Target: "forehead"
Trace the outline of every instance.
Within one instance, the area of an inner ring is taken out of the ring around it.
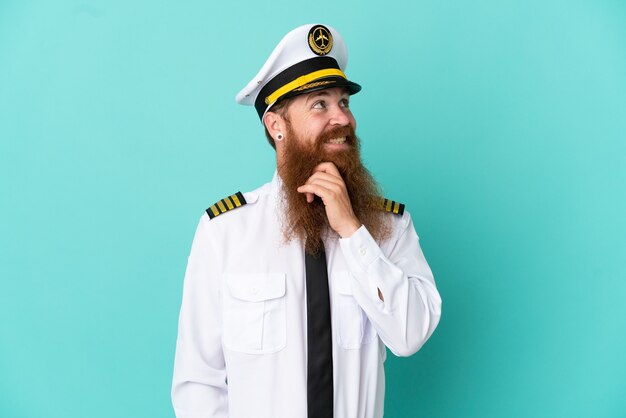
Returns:
[[[348,90],[342,87],[334,87],[315,91],[297,96],[293,98],[291,105],[298,104],[305,104],[315,99],[320,98],[336,99],[337,100],[345,98],[350,96]]]
[[[306,100],[310,100],[312,98],[317,96],[340,97],[348,96],[350,95],[347,89],[343,87],[336,87],[332,88],[329,88],[311,92],[312,93],[305,94]]]

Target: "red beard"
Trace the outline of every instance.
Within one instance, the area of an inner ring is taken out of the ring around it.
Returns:
[[[377,241],[381,241],[389,236],[390,230],[388,219],[380,209],[380,190],[374,179],[361,162],[359,141],[351,126],[336,128],[324,133],[311,144],[298,137],[288,121],[283,162],[278,170],[283,182],[283,190],[286,207],[284,230],[284,236],[287,242],[297,238],[306,243],[306,251],[316,253],[323,248],[323,241],[335,233],[330,228],[322,200],[316,196],[312,203],[307,203],[305,194],[299,193],[296,189],[305,183],[313,173],[316,166],[323,162],[332,162],[337,167],[346,186],[355,215]],[[327,140],[344,136],[349,147],[345,149],[332,151],[325,149],[324,145]]]

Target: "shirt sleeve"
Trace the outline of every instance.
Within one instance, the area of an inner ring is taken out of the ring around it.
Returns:
[[[419,245],[419,240],[409,214],[405,212],[398,224],[386,255],[363,225],[352,236],[339,240],[352,280],[352,290],[355,298],[368,317],[384,344],[397,356],[408,356],[418,351],[432,334],[438,323],[441,315],[441,298],[436,288],[433,276]],[[384,300],[379,297],[379,290]]]
[[[203,215],[196,231],[187,265],[184,281],[182,302],[179,319],[172,388],[172,402],[177,418],[224,418],[228,416],[227,395],[227,379],[221,343],[221,327],[219,293],[219,277],[214,273],[215,268],[210,261],[220,256],[219,249],[214,246],[207,230],[208,217]]]

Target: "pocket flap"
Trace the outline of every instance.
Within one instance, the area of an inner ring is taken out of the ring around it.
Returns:
[[[285,295],[285,274],[281,273],[273,273],[269,274],[226,274],[225,279],[231,296],[245,301],[256,302],[278,298]]]

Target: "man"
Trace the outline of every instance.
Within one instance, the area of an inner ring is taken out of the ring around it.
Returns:
[[[304,25],[285,35],[255,78],[236,96],[240,104],[254,105],[266,129],[267,138],[276,150],[277,170],[271,182],[249,193],[236,193],[212,205],[200,219],[188,261],[181,308],[172,393],[177,418],[223,417],[238,418],[377,418],[383,416],[385,346],[398,356],[409,356],[418,350],[433,332],[440,318],[441,301],[431,273],[423,255],[409,214],[400,203],[381,198],[375,182],[360,162],[356,123],[349,106],[350,95],[358,92],[361,86],[348,80],[343,72],[347,63],[347,49],[338,31],[323,25]]]

